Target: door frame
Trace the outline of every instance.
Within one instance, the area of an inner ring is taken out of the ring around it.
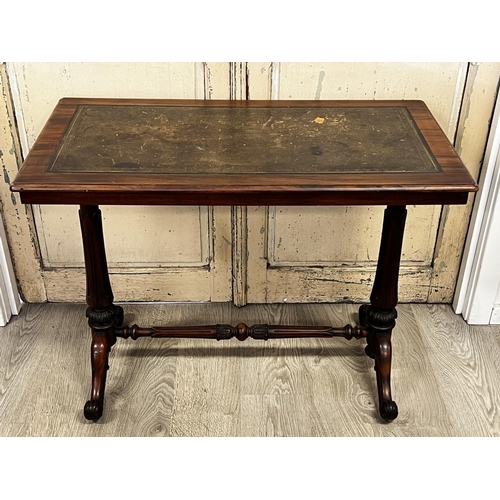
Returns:
[[[8,246],[3,221],[3,217],[0,216],[0,326],[6,326],[13,315],[18,315],[21,308],[22,303],[19,296],[16,280]]]
[[[494,307],[500,285],[500,268],[499,264],[500,246],[500,192],[500,98],[497,91],[496,102],[479,182],[479,191],[475,198],[469,231],[467,237],[455,295],[453,302],[453,309],[457,314],[461,314],[468,324],[500,324],[500,305]]]

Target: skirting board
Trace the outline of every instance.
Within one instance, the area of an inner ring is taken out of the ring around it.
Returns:
[[[493,308],[492,313],[490,320],[490,324],[500,324],[500,305],[498,305]]]

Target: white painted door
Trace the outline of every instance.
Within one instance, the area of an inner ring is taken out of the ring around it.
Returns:
[[[370,294],[378,253],[383,211],[383,207],[310,207],[306,208],[269,206],[247,209],[248,253],[246,294],[240,302],[295,302],[366,301]],[[455,145],[472,174],[477,176],[483,152],[500,69],[498,64],[470,64],[463,63],[289,63],[250,65],[248,74],[250,98],[311,99],[417,99],[424,100],[449,138]],[[409,207],[402,259],[400,281],[400,300],[410,302],[451,302],[470,211],[470,204],[464,207]]]
[[[453,306],[456,313],[461,314],[469,324],[500,324],[500,144],[500,98],[498,95],[479,183],[479,191],[475,199],[470,228],[467,238],[457,286],[457,293],[453,301]]]
[[[232,296],[231,251],[231,211],[229,207],[128,207],[102,206],[103,222],[110,275],[116,301],[230,301]],[[25,157],[59,99],[63,97],[81,96],[98,97],[174,98],[200,99],[207,98],[229,98],[229,64],[175,63],[7,63],[6,74],[23,155]],[[82,247],[77,206],[44,205],[33,206],[28,221],[36,235],[31,241],[39,258],[39,274],[29,277],[40,282],[37,288],[23,280],[21,287],[28,301],[83,301],[85,297],[85,282]],[[18,267],[34,264],[18,260]]]
[[[17,289],[15,277],[3,223],[2,217],[0,217],[0,327],[7,325],[12,315],[17,315],[21,307],[21,303]]]

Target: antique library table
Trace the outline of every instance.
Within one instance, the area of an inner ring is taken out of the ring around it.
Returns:
[[[424,103],[419,101],[232,101],[142,100],[66,98],[59,102],[30,152],[11,188],[27,204],[78,204],[84,250],[87,286],[88,322],[92,332],[91,355],[92,377],[91,399],[84,405],[85,418],[96,421],[102,414],[109,352],[117,337],[188,337],[222,339],[277,339],[289,337],[324,337],[367,338],[366,354],[375,360],[380,416],[389,422],[397,417],[398,409],[391,396],[391,333],[395,326],[399,267],[407,205],[466,204],[469,192],[478,190],[475,183]],[[123,308],[114,304],[108,272],[99,205],[386,205],[377,268],[369,304],[359,308],[359,326],[323,327],[256,325],[167,326],[147,328],[123,325]]]

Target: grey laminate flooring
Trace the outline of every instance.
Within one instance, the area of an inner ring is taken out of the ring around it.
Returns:
[[[84,419],[82,408],[90,393],[90,335],[85,318],[85,304],[27,304],[8,326],[0,330],[0,436],[500,436],[500,326],[469,326],[446,305],[400,304],[398,322],[393,338],[394,352],[392,378],[393,397],[399,403],[399,418],[389,425],[378,418],[375,375],[372,360],[364,355],[364,341],[336,339],[307,339],[227,341],[158,339],[119,340],[111,352],[103,417],[95,424]],[[142,326],[175,324],[258,323],[309,324],[339,326],[355,322],[357,306],[348,304],[326,305],[254,305],[238,308],[228,304],[126,305],[125,309],[126,323],[136,322]]]

